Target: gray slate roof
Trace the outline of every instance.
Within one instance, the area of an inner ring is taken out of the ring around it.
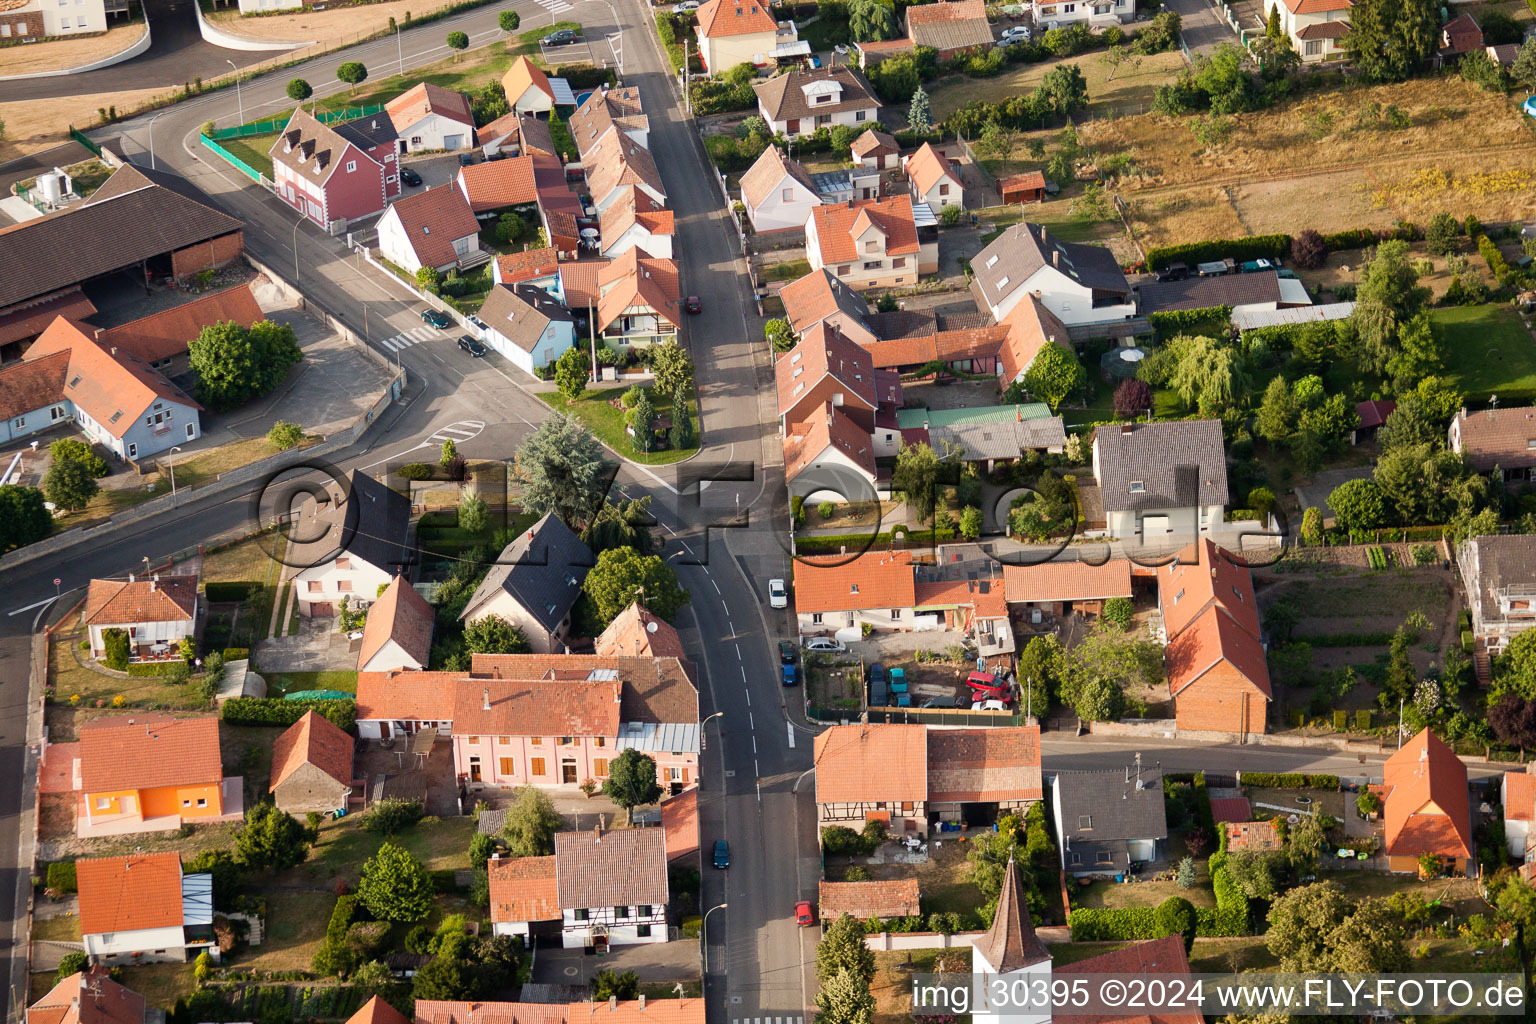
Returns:
[[[1536,590],[1536,535],[1482,535],[1465,542],[1477,548],[1478,577],[1476,584],[1482,592],[1482,615],[1488,619],[1500,619],[1504,617],[1500,611],[1499,591],[1508,588],[1510,595],[1522,595]]]
[[[592,551],[560,520],[550,512],[505,548],[466,606],[460,618],[466,618],[498,589],[505,590],[547,630],[553,631],[568,614],[581,592],[581,585],[594,562]]]
[[[1128,783],[1125,770],[1089,771],[1063,771],[1054,776],[1054,796],[1060,810],[1063,838],[1072,850],[1084,849],[1081,844],[1111,843],[1134,839],[1158,839],[1167,837],[1161,770],[1142,769],[1140,776],[1141,788],[1137,788],[1136,776],[1133,769]]]
[[[572,318],[568,310],[541,289],[521,283],[513,288],[498,284],[491,289],[478,314],[491,328],[524,351],[531,353],[551,321],[569,322]]]
[[[976,283],[988,305],[996,303],[1023,285],[1027,279],[1043,266],[1052,265],[1084,287],[1109,292],[1129,294],[1131,289],[1113,254],[1107,248],[1096,245],[1063,242],[1050,235],[1042,225],[1022,222],[1006,230],[971,260]]]
[[[1196,420],[1099,427],[1094,438],[1099,487],[1106,512],[1223,506],[1229,500],[1221,422],[1217,420]],[[1141,486],[1137,491],[1132,488],[1133,481]]]
[[[388,114],[381,113],[373,116],[332,123],[330,127],[340,136],[355,145],[367,151],[381,144],[394,141],[397,137],[396,129]]]
[[[610,832],[585,831],[557,833],[555,837],[556,877],[558,904],[563,909],[667,904],[669,896],[665,836],[664,828],[637,828]]]
[[[398,571],[409,563],[408,538],[411,505],[408,497],[377,481],[361,470],[354,470],[349,481],[350,492],[345,505],[343,544],[349,555],[363,560],[374,566],[391,572]]]
[[[1150,282],[1139,286],[1140,313],[1144,316],[1157,312],[1278,302],[1281,297],[1278,273],[1272,269],[1260,272],[1206,277],[1192,276],[1180,281]]]

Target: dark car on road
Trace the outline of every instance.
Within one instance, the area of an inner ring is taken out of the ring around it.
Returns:
[[[798,666],[791,662],[786,664],[781,664],[781,673],[782,685],[787,686],[797,686],[799,681]]]
[[[713,864],[716,869],[727,869],[730,864],[730,860],[728,844],[726,840],[721,839],[716,841],[714,845],[713,858]]]
[[[571,29],[561,29],[542,37],[541,45],[548,46],[567,45],[576,41],[576,33]]]
[[[702,306],[700,298],[695,295],[689,295],[686,300],[685,307],[687,313],[692,314],[698,314],[702,312]]]
[[[782,664],[794,664],[796,661],[796,649],[795,644],[791,641],[784,640],[779,642],[778,649]]]
[[[468,335],[459,336],[458,343],[458,347],[477,358],[486,355],[487,351],[486,347],[478,340]]]
[[[440,311],[431,308],[422,310],[420,315],[422,320],[430,326],[440,329],[448,329],[451,325],[451,320],[447,315]]]
[[[402,168],[400,171],[400,179],[405,184],[413,187],[422,185],[423,180],[419,174],[415,170],[408,168]]]

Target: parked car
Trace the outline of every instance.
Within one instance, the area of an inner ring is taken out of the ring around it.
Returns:
[[[1005,711],[1009,710],[1007,704],[1000,700],[990,699],[986,700],[973,702],[971,706],[971,710],[976,711]]]
[[[1027,26],[1014,26],[1004,31],[999,38],[999,42],[1004,45],[1011,45],[1015,43],[1030,40],[1033,31]]]
[[[794,664],[796,661],[796,649],[794,644],[790,641],[779,641],[778,648],[780,657],[782,664]]]
[[[1060,185],[1050,179],[1046,179],[1044,185],[1044,192],[1049,195],[1054,196],[1059,194],[1060,190]]]
[[[844,644],[834,638],[822,637],[813,637],[805,641],[803,645],[805,650],[819,652],[832,652],[837,653],[846,652],[847,648]]]
[[[444,313],[435,309],[428,308],[421,311],[421,319],[430,326],[440,329],[448,329],[453,321]]]
[[[458,340],[458,347],[467,352],[472,356],[478,358],[486,355],[487,351],[486,347],[478,340],[468,335],[461,335]]]
[[[475,156],[473,151],[460,154],[458,159],[461,166],[472,166],[475,162]]]
[[[868,668],[868,678],[871,683],[879,683],[883,685],[886,681],[886,673],[882,664],[878,662],[872,662]]]
[[[919,705],[920,708],[936,708],[951,709],[960,707],[960,703],[957,698],[950,696],[938,696],[929,698]]]
[[[889,673],[890,692],[899,694],[908,692],[908,686],[904,670],[900,668],[892,668]]]
[[[804,927],[816,924],[812,903],[807,900],[796,901],[795,908],[795,918],[797,925]]]
[[[775,609],[782,609],[787,608],[787,592],[785,580],[778,578],[769,580],[769,588],[770,606]]]
[[[1165,282],[1181,281],[1187,278],[1189,274],[1188,266],[1181,262],[1176,262],[1170,264],[1162,270],[1158,272],[1156,276],[1158,281]]]
[[[402,167],[399,173],[401,181],[406,185],[414,187],[422,185],[423,181],[418,172],[410,168]]]
[[[713,859],[713,864],[716,869],[727,869],[730,864],[730,860],[728,844],[726,840],[720,839],[714,844]]]
[[[1241,270],[1244,274],[1277,269],[1276,262],[1263,258],[1252,260],[1241,263]]]
[[[798,674],[798,667],[793,663],[781,664],[781,674],[782,686],[797,686],[799,681]]]
[[[690,314],[698,314],[702,312],[702,306],[700,298],[696,295],[689,295],[686,300],[685,307],[686,312]]]
[[[673,7],[673,13],[687,13],[695,11],[702,5],[696,0],[683,0],[685,1],[677,4]]]
[[[548,46],[566,45],[575,42],[577,37],[575,31],[568,29],[561,29],[544,36],[541,40],[541,45]]]
[[[902,692],[894,695],[894,706],[902,708],[909,708],[912,706],[911,695],[907,692]]]

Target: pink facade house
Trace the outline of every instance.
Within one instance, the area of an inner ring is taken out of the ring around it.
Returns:
[[[278,197],[325,229],[379,213],[385,208],[387,197],[399,192],[398,170],[392,157],[387,166],[371,156],[369,151],[300,108],[295,111],[269,152],[273,165],[273,186]]]
[[[698,781],[700,731],[697,693],[687,663],[677,658],[599,657],[584,655],[475,655],[470,673],[416,672],[360,673],[358,687],[358,729],[362,738],[380,738],[432,728],[451,736],[456,773],[469,788],[576,787],[589,780],[599,784],[607,779],[610,761],[625,749],[636,749],[654,758],[663,792],[677,793]]]

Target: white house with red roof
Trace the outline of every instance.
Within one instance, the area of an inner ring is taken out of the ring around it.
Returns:
[[[697,9],[697,33],[701,61],[708,73],[718,75],[741,63],[763,66],[773,63],[779,42],[792,43],[797,39],[792,22],[785,27],[789,30],[780,36],[780,28],[768,5],[760,0],[708,0]]]
[[[1526,864],[1530,859],[1533,836],[1531,825],[1536,819],[1536,774],[1532,774],[1529,768],[1525,771],[1517,772],[1513,771],[1505,772],[1500,781],[1500,803],[1503,809],[1505,838],[1509,856],[1519,863]]]
[[[1344,58],[1343,41],[1349,30],[1352,0],[1266,0],[1264,7],[1266,22],[1271,11],[1278,9],[1281,28],[1287,35],[1305,63]]]
[[[636,247],[650,256],[672,260],[675,229],[674,213],[637,185],[629,185],[620,189],[617,199],[602,212],[599,225],[601,254],[610,259],[618,257]]]
[[[88,631],[92,656],[99,659],[105,655],[105,633],[111,629],[121,630],[129,637],[130,661],[161,660],[179,656],[178,645],[182,638],[194,635],[198,613],[198,575],[153,575],[141,580],[130,574],[126,580],[92,579],[89,585],[81,621]]]
[[[424,265],[443,272],[454,268],[468,269],[482,265],[491,259],[491,254],[479,248],[479,226],[464,193],[455,185],[450,183],[408,196],[394,203],[378,222],[378,247],[383,257],[412,275]]]
[[[938,270],[938,240],[920,241],[910,196],[900,195],[882,200],[864,200],[814,207],[805,225],[807,258],[813,270],[825,269],[853,290],[916,285],[920,275]]]
[[[183,875],[179,853],[172,851],[115,857],[84,858],[76,862],[80,928],[84,952],[93,959],[111,964],[122,959],[136,964],[148,962],[182,962],[204,949],[217,961],[219,953],[213,932],[212,874]]]
[[[785,157],[778,147],[770,145],[740,178],[740,191],[749,221],[757,233],[773,231],[803,229],[814,208],[823,205],[823,199],[808,171],[796,161]]]
[[[964,208],[964,186],[958,167],[930,143],[926,142],[913,154],[902,159],[913,204],[925,203],[935,215],[942,209],[951,205]]]
[[[444,150],[449,152],[470,148],[476,144],[476,135],[470,103],[464,94],[423,81],[385,104],[385,110],[393,124],[401,153]]]
[[[519,56],[503,75],[502,82],[507,100],[514,114],[547,114],[552,111],[555,103],[555,93],[546,74],[525,56]]]
[[[678,266],[672,259],[654,257],[634,246],[598,270],[597,328],[608,343],[620,347],[644,347],[675,339],[680,328]]]

